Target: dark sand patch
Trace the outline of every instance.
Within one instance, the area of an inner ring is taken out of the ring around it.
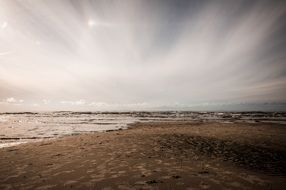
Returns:
[[[169,135],[162,135],[162,136],[159,142],[161,150],[165,156],[169,156],[175,152],[176,154],[187,158],[190,157],[200,156],[200,160],[202,155],[208,158],[218,158],[224,161],[228,161],[233,163],[240,167],[247,169],[251,169],[255,171],[262,172],[272,175],[277,175],[286,176],[286,152],[278,149],[267,147],[262,147],[258,145],[252,144],[242,144],[234,141],[217,139],[212,137],[193,136],[182,134],[173,134]]]

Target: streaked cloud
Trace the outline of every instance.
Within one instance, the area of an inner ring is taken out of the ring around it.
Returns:
[[[132,109],[162,107],[190,107],[194,105],[209,106],[223,104],[241,104],[245,102],[252,104],[270,102],[286,102],[286,48],[285,25],[286,5],[284,1],[199,1],[185,0],[171,1],[167,0],[141,1],[70,1],[64,0],[54,1],[2,0],[0,4],[0,97],[5,103],[7,97],[26,100],[23,109],[35,109],[30,105],[39,104],[38,109],[46,110],[73,109],[128,108]],[[0,111],[9,110],[8,106],[0,107]]]

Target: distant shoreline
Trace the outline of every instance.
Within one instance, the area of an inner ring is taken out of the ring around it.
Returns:
[[[0,112],[0,116],[2,114],[29,114],[34,115],[32,114],[51,113],[66,113],[79,114],[77,113],[86,114],[118,114],[116,113],[121,114],[127,113],[125,114],[132,113],[172,113],[176,112],[189,113],[286,113],[286,110],[281,111],[277,110],[271,111],[258,111],[260,110],[253,111],[249,110],[251,111],[245,110],[247,111],[233,111],[229,110],[225,111],[221,110],[213,111],[202,111],[182,110],[138,110],[133,110],[113,111],[75,111],[69,110],[71,111],[26,111],[20,112],[22,111],[18,111],[12,112],[14,111],[8,112]]]

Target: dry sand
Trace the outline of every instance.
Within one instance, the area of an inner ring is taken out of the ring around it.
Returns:
[[[103,133],[86,134],[66,137],[54,140],[47,140],[35,143],[30,143],[8,148],[0,149],[0,189],[107,189],[245,189],[286,189],[286,125],[256,123],[250,124],[204,123],[172,122],[170,123],[138,123],[126,130],[114,131]]]

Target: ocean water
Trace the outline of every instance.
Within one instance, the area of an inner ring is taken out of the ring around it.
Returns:
[[[239,122],[266,122],[286,124],[286,112],[190,112],[170,111],[168,112],[63,112],[19,113],[0,113],[0,148],[17,145],[23,143],[31,142],[46,139],[61,137],[65,135],[70,135],[100,131],[105,131],[123,129],[127,128],[129,124],[137,122],[158,122],[163,121],[167,122],[180,121],[194,121],[205,122],[212,121],[228,123]]]

